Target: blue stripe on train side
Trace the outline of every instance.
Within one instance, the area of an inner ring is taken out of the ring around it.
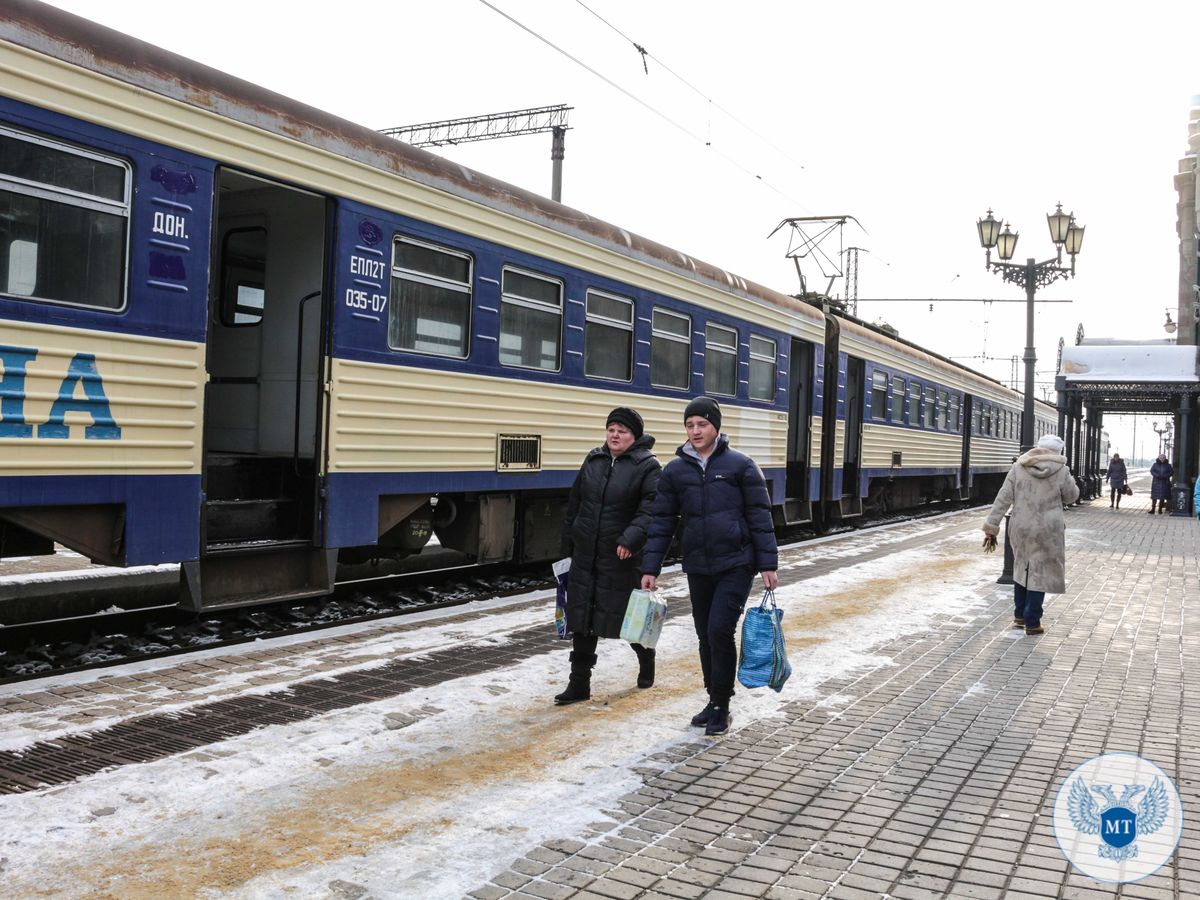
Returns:
[[[1,478],[0,494],[4,507],[39,506],[81,506],[125,504],[124,556],[126,565],[145,565],[197,559],[199,547],[199,523],[200,477],[196,475],[128,475],[118,476],[65,475],[61,476],[26,476]]]
[[[201,342],[206,336],[214,165],[213,161],[8,99],[0,96],[0,121],[14,128],[125,160],[132,166],[132,182],[126,306],[119,312],[0,297],[0,318],[132,334],[139,334]]]
[[[678,398],[681,403],[706,391],[702,365],[696,365],[705,345],[697,336],[708,322],[738,329],[738,382],[743,380],[749,365],[748,339],[751,333],[775,339],[778,353],[774,402],[750,401],[746,385],[739,382],[738,396],[720,401],[763,410],[786,410],[789,336],[783,332],[718,313],[708,313],[697,306],[468,235],[395,214],[385,213],[351,201],[340,201],[333,317],[334,326],[333,353],[337,357],[375,363],[408,365],[548,383],[586,386],[626,394],[646,394]],[[350,257],[364,253],[384,261],[386,275],[378,289],[389,294],[393,237],[400,235],[470,254],[474,266],[468,358],[462,359],[390,349],[387,338],[388,309],[362,311],[347,303],[348,292],[363,289],[351,272]],[[652,332],[650,316],[654,307],[689,315],[692,334],[692,365],[689,387],[677,389],[651,385],[649,367],[635,364],[632,380],[624,383],[584,375],[583,337],[586,324],[585,295],[589,288],[635,300],[634,343],[638,362],[647,362]],[[530,270],[564,282],[561,370],[556,372],[501,366],[498,357],[498,342],[502,270],[506,265]]]
[[[391,495],[474,492],[494,492],[540,490],[568,490],[576,475],[575,469],[522,474],[489,472],[351,473],[331,473],[326,480],[328,498],[325,545],[329,547],[348,547],[372,545],[377,542],[378,500],[380,496]],[[763,470],[771,490],[773,503],[782,504],[785,469],[769,468]]]

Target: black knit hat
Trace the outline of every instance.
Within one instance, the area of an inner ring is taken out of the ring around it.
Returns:
[[[721,411],[717,402],[710,398],[702,396],[694,399],[689,403],[684,412],[684,421],[694,416],[699,416],[710,422],[718,432],[721,428]]]
[[[628,428],[633,435],[635,439],[642,438],[644,431],[644,423],[642,418],[636,410],[626,407],[617,407],[610,412],[606,421],[606,428],[615,422]]]

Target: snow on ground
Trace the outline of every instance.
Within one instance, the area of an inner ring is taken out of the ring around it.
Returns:
[[[642,781],[637,772],[660,750],[703,739],[687,720],[705,703],[689,616],[669,619],[659,646],[659,678],[651,691],[635,689],[636,657],[623,642],[602,641],[590,702],[556,709],[550,699],[565,683],[568,650],[531,658],[509,668],[457,680],[287,726],[274,726],[157,763],[126,766],[70,785],[0,799],[0,870],[8,896],[76,896],[138,898],[181,896],[256,898],[356,895],[357,885],[375,897],[457,897],[480,884],[541,841],[580,835]],[[849,671],[892,664],[871,648],[947,619],[973,615],[991,593],[998,560],[978,553],[978,532],[951,534],[927,547],[845,567],[800,583],[784,584],[779,591],[794,675],[781,694],[740,689],[733,702],[734,725],[782,714],[787,703],[815,699],[818,683]],[[415,631],[393,634],[363,628],[359,669],[457,644],[507,640],[504,633],[548,620],[548,611],[543,605],[502,610],[474,621],[434,621]],[[788,552],[800,561],[840,554],[831,544],[809,545]],[[666,598],[684,596],[687,583],[678,575],[661,580]],[[905,539],[931,526],[921,523],[873,540]],[[841,694],[820,701],[837,707],[855,699]]]

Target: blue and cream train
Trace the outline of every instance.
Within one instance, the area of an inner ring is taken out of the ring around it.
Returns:
[[[706,393],[722,401],[725,431],[762,464],[780,523],[854,516],[869,508],[991,494],[1017,452],[1021,397],[998,383],[855,320],[834,316],[577,212],[40,3],[2,0],[0,9],[0,554],[44,552],[56,541],[110,565],[182,562],[182,601],[198,609],[319,594],[330,590],[337,560],[417,553],[431,536],[482,561],[548,558],[556,552],[564,494],[612,405],[636,405],[665,450],[681,439],[680,414],[689,397]],[[1038,432],[1054,427],[1054,408],[1039,404]]]

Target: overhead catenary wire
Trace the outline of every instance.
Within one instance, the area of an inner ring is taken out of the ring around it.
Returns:
[[[577,4],[633,46],[641,56],[644,69],[648,75],[647,57],[655,62],[665,71],[731,120],[759,139],[785,159],[801,169],[806,167],[768,137],[757,130],[707,94],[703,90],[675,71],[662,60],[635,41],[581,0],[576,0]]]
[[[482,4],[610,86],[687,136],[708,148],[734,167],[789,202],[805,209],[803,204],[750,169],[734,158],[713,146],[701,136],[589,65],[487,0],[478,0]]]

